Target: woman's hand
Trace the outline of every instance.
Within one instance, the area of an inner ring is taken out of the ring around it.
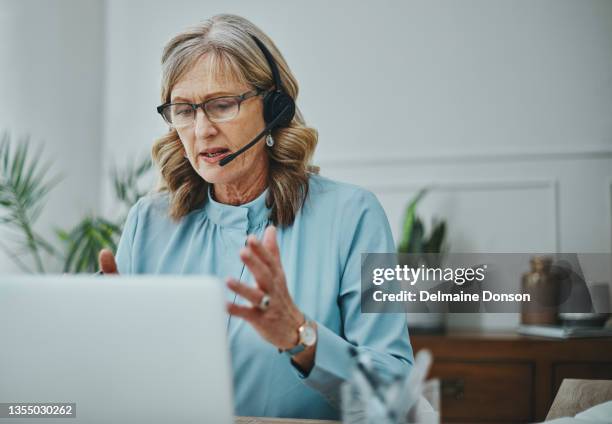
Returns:
[[[227,284],[230,289],[250,302],[253,306],[247,306],[235,304],[228,304],[228,312],[249,322],[264,339],[280,349],[285,350],[295,347],[299,341],[298,329],[305,322],[305,317],[295,305],[288,291],[285,275],[282,267],[278,245],[276,239],[276,230],[274,226],[268,226],[265,231],[261,243],[255,236],[251,235],[247,238],[247,244],[240,252],[241,259],[250,270],[256,281],[256,287],[249,286],[231,278],[227,279]],[[269,307],[264,311],[258,307],[265,293],[269,296]]]
[[[111,250],[107,249],[102,249],[99,253],[98,259],[100,271],[104,274],[118,274],[118,270],[114,256]]]

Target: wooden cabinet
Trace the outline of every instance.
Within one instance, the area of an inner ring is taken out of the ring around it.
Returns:
[[[434,362],[430,375],[440,379],[441,385],[442,418],[444,422],[524,423],[544,420],[563,378],[596,379],[612,379],[612,339],[582,339],[560,340],[521,336],[513,333],[455,332],[443,335],[412,335],[411,340],[415,352],[426,347],[434,354]]]
[[[508,421],[527,422],[531,417],[531,404],[533,380],[533,366],[529,363],[493,362],[482,361],[478,362],[440,361],[435,363],[434,373],[440,380],[445,416],[460,421],[469,422],[474,418],[476,411],[479,419],[490,421]]]

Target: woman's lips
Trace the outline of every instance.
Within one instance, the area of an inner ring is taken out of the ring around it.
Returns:
[[[209,157],[202,153],[199,156],[203,158],[203,160],[207,163],[215,163],[219,161],[224,157],[231,153],[229,150],[222,153],[212,157]]]

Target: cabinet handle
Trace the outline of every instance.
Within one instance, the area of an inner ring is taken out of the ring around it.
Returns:
[[[451,397],[457,400],[461,400],[464,396],[464,380],[460,378],[454,379],[441,379],[441,393],[443,397]]]

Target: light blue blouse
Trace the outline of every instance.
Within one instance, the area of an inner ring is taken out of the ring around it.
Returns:
[[[339,386],[350,374],[349,343],[369,352],[377,369],[386,375],[409,372],[413,359],[405,314],[361,314],[360,305],[361,288],[360,277],[361,252],[395,252],[394,244],[386,215],[376,197],[370,192],[352,185],[338,182],[316,175],[309,175],[309,195],[291,227],[277,228],[278,242],[289,291],[299,309],[318,324],[318,338],[314,367],[307,377],[303,375],[291,363],[288,357],[260,337],[248,323],[236,317],[229,318],[228,333],[232,361],[235,415],[335,419],[339,418]],[[268,189],[250,203],[237,206],[218,203],[209,196],[203,207],[194,210],[176,224],[167,216],[168,193],[159,193],[143,197],[130,209],[116,256],[119,272],[125,274],[212,274],[225,280],[229,275],[253,285],[255,280],[239,258],[239,250],[244,246],[247,234],[256,234],[260,239],[268,222],[269,209],[264,205]],[[235,300],[234,293],[226,288],[228,302]],[[236,302],[247,303],[239,297]]]

